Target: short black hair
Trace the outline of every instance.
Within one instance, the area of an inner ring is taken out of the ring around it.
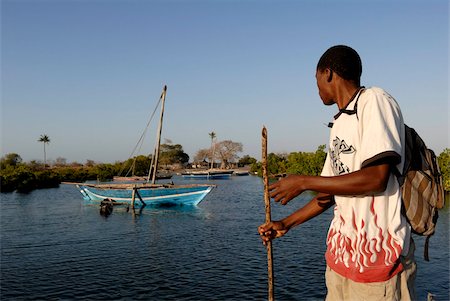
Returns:
[[[352,81],[358,86],[360,85],[360,79],[362,72],[362,64],[361,59],[359,55],[355,50],[348,46],[342,45],[335,45],[337,46],[330,47],[320,58],[316,69],[322,71],[328,68],[330,69],[344,79]]]

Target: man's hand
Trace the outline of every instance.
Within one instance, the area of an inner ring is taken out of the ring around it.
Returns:
[[[281,202],[282,205],[285,205],[291,200],[303,192],[305,190],[302,188],[303,182],[303,176],[299,175],[290,175],[285,178],[281,178],[280,180],[273,184],[269,186],[270,197],[274,199],[277,202]]]
[[[267,245],[268,242],[276,238],[282,237],[284,235],[289,231],[289,228],[281,221],[273,221],[262,225],[258,227],[258,231],[262,240],[264,245]]]

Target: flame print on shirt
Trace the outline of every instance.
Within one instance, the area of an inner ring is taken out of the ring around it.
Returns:
[[[394,266],[401,253],[401,247],[394,239],[387,230],[382,228],[378,223],[378,216],[374,208],[374,198],[371,199],[369,219],[366,223],[365,219],[356,220],[354,209],[352,213],[352,221],[347,221],[337,213],[335,207],[335,215],[327,239],[327,258],[334,261],[330,263],[338,270],[344,269],[351,270],[355,270],[360,273],[362,273],[369,269],[375,272],[375,270],[385,270]],[[352,227],[354,231],[343,231],[347,227]],[[372,233],[368,234],[370,228]],[[346,232],[345,236],[342,232]],[[346,224],[351,222],[351,225]]]
[[[335,175],[339,175],[350,172],[350,169],[342,162],[340,158],[341,154],[351,154],[356,151],[355,150],[355,149],[352,145],[348,146],[346,142],[337,137],[333,140],[333,144],[331,149],[330,147],[330,155],[332,167]]]

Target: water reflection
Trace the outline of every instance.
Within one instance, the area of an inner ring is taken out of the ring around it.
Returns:
[[[129,206],[123,205],[115,205],[109,213],[105,214],[105,210],[101,205],[92,204],[88,205],[84,205],[89,208],[99,210],[99,214],[105,219],[113,217],[114,215],[125,216],[131,216],[133,221],[137,221],[135,219],[151,217],[156,218],[169,218],[173,217],[186,216],[193,217],[199,219],[207,219],[211,217],[210,212],[206,209],[201,207],[195,206],[151,206],[151,205],[135,207],[134,209]]]

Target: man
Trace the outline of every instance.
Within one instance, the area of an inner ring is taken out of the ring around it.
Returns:
[[[414,260],[414,245],[410,237],[411,229],[406,219],[401,213],[401,195],[399,185],[392,170],[403,167],[404,145],[404,124],[399,106],[391,96],[380,88],[365,88],[360,86],[362,67],[361,60],[357,52],[348,46],[338,45],[327,50],[319,60],[316,71],[316,79],[320,97],[325,105],[337,105],[339,111],[335,116],[331,128],[328,153],[321,176],[290,175],[269,186],[270,196],[276,201],[284,205],[307,189],[319,192],[310,202],[282,220],[261,225],[258,229],[264,244],[273,239],[283,236],[292,228],[320,214],[335,204],[334,216],[327,235],[326,270],[327,300],[415,300],[414,282],[416,266]]]

